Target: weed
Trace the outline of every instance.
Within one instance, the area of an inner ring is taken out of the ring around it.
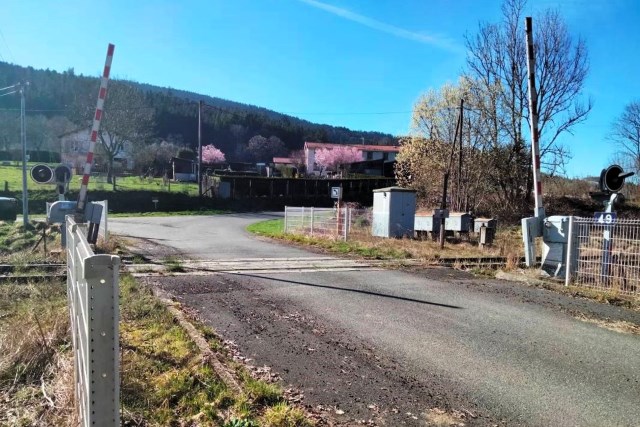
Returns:
[[[169,272],[185,272],[186,270],[184,266],[181,262],[181,261],[173,257],[167,257],[164,262],[165,267],[166,267]]]
[[[262,418],[262,425],[265,427],[306,427],[314,425],[310,421],[306,419],[304,412],[297,408],[291,407],[286,402],[281,402],[267,409]]]
[[[277,385],[268,383],[264,381],[254,379],[245,369],[239,369],[239,375],[245,389],[249,395],[257,404],[264,405],[272,405],[280,402],[283,398],[281,389]]]
[[[226,423],[225,423],[223,427],[258,427],[258,424],[257,424],[253,421],[249,419],[239,419],[234,417]]]

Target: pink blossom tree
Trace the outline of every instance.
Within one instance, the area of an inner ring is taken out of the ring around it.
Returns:
[[[325,169],[337,170],[338,168],[352,163],[361,161],[363,160],[362,151],[361,151],[354,147],[344,146],[336,146],[335,148],[329,149],[320,149],[315,152],[315,162]]]
[[[207,145],[202,147],[202,159],[203,163],[207,164],[220,163],[225,161],[225,157],[224,153],[213,145]]]

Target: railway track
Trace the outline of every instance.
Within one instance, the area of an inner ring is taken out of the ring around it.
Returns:
[[[331,258],[336,265],[332,267],[337,270],[348,269],[362,270],[374,268],[378,269],[393,267],[397,261],[405,266],[416,267],[432,267],[437,266],[466,269],[471,268],[486,268],[493,269],[506,266],[510,262],[515,262],[519,266],[524,266],[524,258],[513,260],[506,257],[454,257],[449,258],[436,258],[429,260],[406,259],[402,260],[370,260],[354,261],[354,265],[341,265],[340,260],[348,261],[344,258]],[[66,263],[35,263],[33,264],[0,264],[0,282],[24,283],[31,282],[39,283],[54,280],[66,280]],[[256,269],[273,271],[290,269],[279,265],[277,260],[264,259],[259,266],[251,266],[257,260],[215,261],[204,261],[184,260],[184,269],[180,274],[212,274],[223,272],[247,271]],[[124,257],[121,270],[139,275],[145,272],[149,274],[172,274],[171,264],[133,264],[130,259]],[[311,273],[317,267],[314,267],[309,269]]]

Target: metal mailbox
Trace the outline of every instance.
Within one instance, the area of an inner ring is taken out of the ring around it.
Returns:
[[[481,230],[480,230],[482,226],[486,227],[487,229],[491,229],[495,230],[497,227],[497,219],[493,218],[475,218],[474,223],[474,233],[480,233]]]
[[[473,228],[473,218],[471,214],[462,212],[457,212],[453,213],[450,213],[448,218],[446,218],[445,223],[445,231],[452,231],[462,233],[469,233]]]

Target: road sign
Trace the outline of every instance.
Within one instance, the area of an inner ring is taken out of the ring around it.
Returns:
[[[342,187],[331,187],[331,198],[340,200],[342,197]]]
[[[594,215],[594,220],[599,224],[612,224],[616,222],[617,218],[617,213],[615,212],[596,212]]]

